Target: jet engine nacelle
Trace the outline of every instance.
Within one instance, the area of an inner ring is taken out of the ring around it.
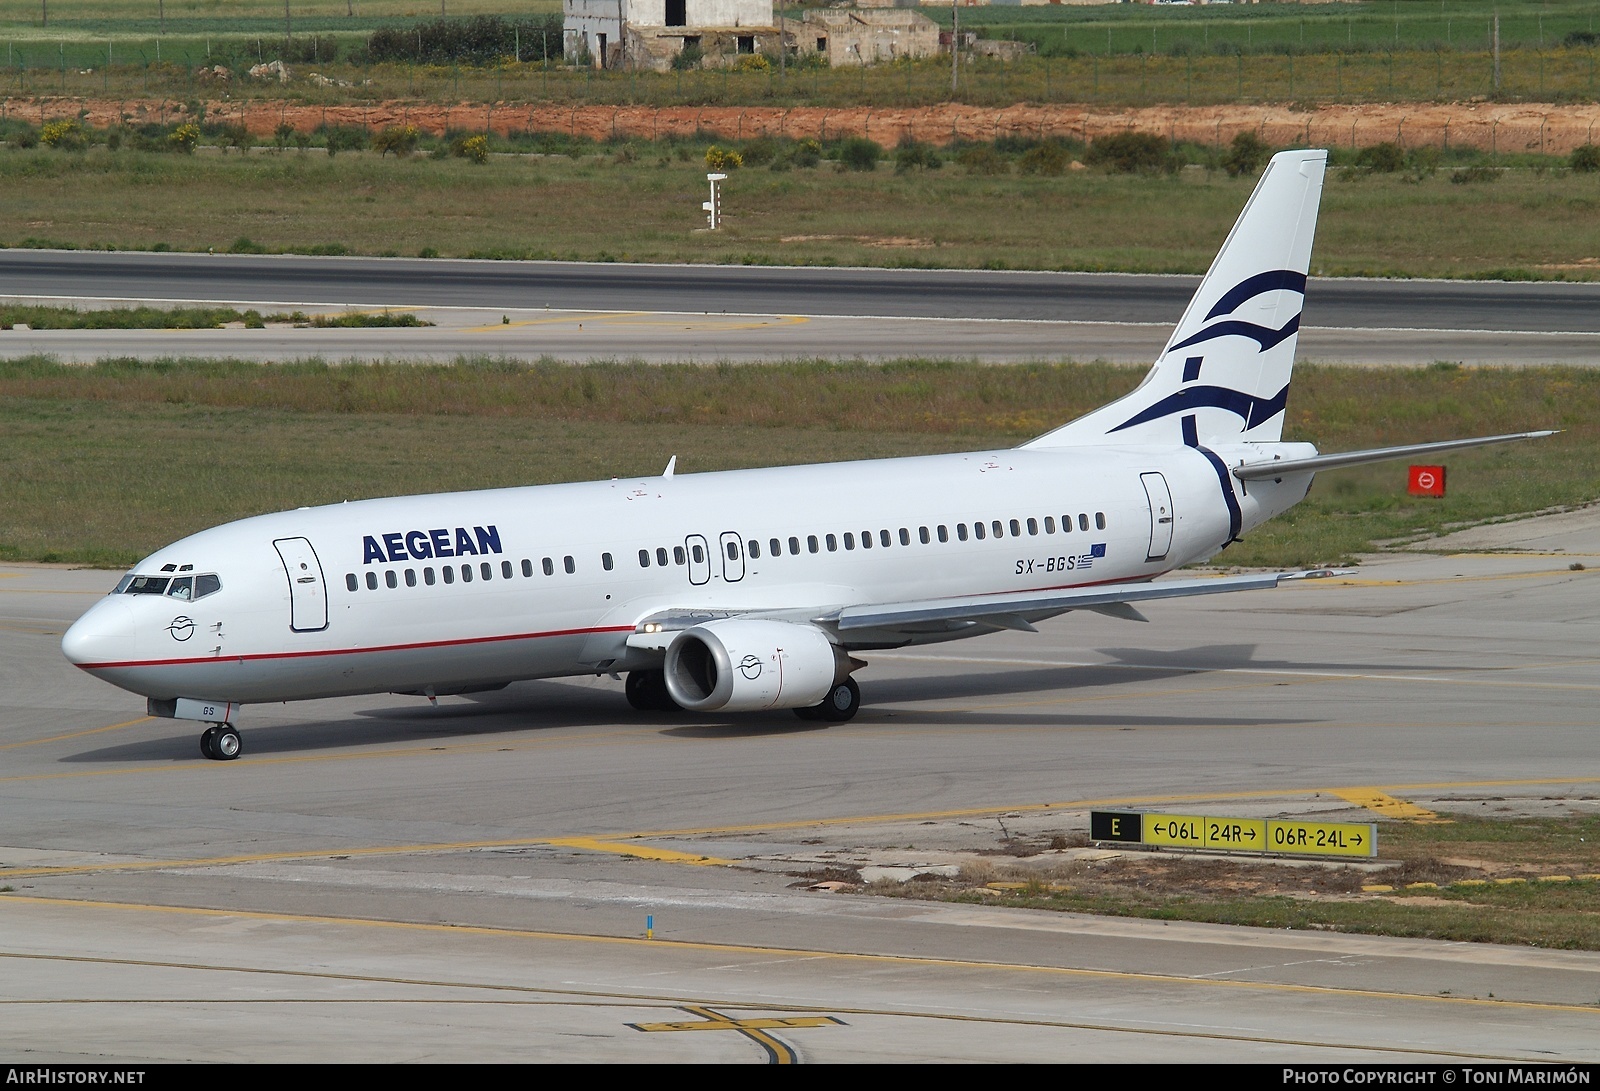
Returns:
[[[809,625],[775,621],[734,618],[709,622],[681,631],[666,649],[664,668],[666,684],[673,699],[686,710],[742,712],[781,708],[808,707],[820,703],[835,684],[839,661],[834,646],[820,630]]]

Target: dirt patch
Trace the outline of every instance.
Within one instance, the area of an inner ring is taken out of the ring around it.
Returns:
[[[1003,136],[1088,139],[1129,130],[1159,133],[1174,139],[1221,146],[1243,131],[1255,132],[1272,145],[1361,147],[1391,140],[1405,146],[1473,147],[1489,151],[1564,154],[1593,140],[1600,104],[1489,103],[1324,105],[1309,109],[1285,106],[1163,106],[1122,109],[1063,104],[981,107],[952,103],[916,108],[562,106],[503,103],[418,104],[403,102],[318,106],[279,102],[214,101],[204,104],[207,119],[240,123],[257,136],[270,136],[280,123],[305,132],[326,124],[377,129],[406,124],[436,136],[447,131],[558,132],[598,139],[708,135],[739,141],[765,135],[827,139],[860,134],[889,147],[907,138],[943,146],[955,140],[989,141]],[[175,100],[10,97],[0,101],[0,115],[37,122],[79,116],[98,128],[126,121],[165,123],[189,118],[186,105]]]

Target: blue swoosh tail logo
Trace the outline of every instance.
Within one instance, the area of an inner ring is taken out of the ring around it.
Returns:
[[[1252,428],[1284,410],[1286,406],[1289,387],[1287,383],[1281,390],[1269,398],[1262,398],[1229,388],[1214,386],[1191,386],[1167,396],[1110,431],[1115,432],[1180,412],[1186,412],[1205,407],[1224,409],[1237,415],[1245,422],[1244,431]]]

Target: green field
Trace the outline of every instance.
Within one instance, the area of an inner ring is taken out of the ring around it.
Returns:
[[[0,149],[0,244],[9,246],[381,254],[777,264],[817,264],[1202,272],[1254,186],[1253,179],[1195,167],[1173,175],[1131,176],[1084,170],[1053,176],[1019,174],[1023,144],[967,167],[951,155],[940,169],[895,173],[890,162],[873,172],[837,171],[832,164],[778,171],[763,166],[737,171],[724,187],[725,230],[702,232],[706,141],[607,144],[496,140],[495,147],[567,149],[571,154],[492,156],[483,166],[458,158],[381,158],[375,153],[272,152],[182,155],[106,150]],[[1436,173],[1335,171],[1325,192],[1313,269],[1318,275],[1586,278],[1600,274],[1600,175],[1573,172],[1539,166],[1488,174],[1494,181],[1457,186],[1448,165]],[[1461,161],[1491,162],[1486,156],[1462,152]]]
[[[156,3],[55,0],[48,25],[40,22],[41,7],[21,4],[0,18],[0,92],[16,95],[203,96],[217,89],[195,74],[201,64],[240,68],[284,56],[352,85],[320,89],[306,82],[231,84],[229,96],[304,101],[539,101],[608,104],[920,105],[955,99],[985,106],[1027,102],[1155,103],[1436,101],[1488,96],[1504,100],[1587,101],[1595,98],[1599,3],[1540,4],[1530,0],[1404,0],[1398,3],[1189,6],[1110,5],[1097,7],[996,5],[964,9],[961,23],[987,37],[1031,42],[1036,54],[1007,64],[981,60],[966,64],[953,95],[947,59],[833,71],[647,73],[566,69],[559,58],[532,52],[490,68],[461,65],[366,64],[360,57],[373,29],[432,21],[442,9],[425,5],[322,0],[291,5],[287,28],[282,5],[253,2],[168,3],[165,24],[155,18]],[[1500,14],[1501,76],[1496,86],[1490,27],[1496,10]],[[506,18],[557,13],[554,0],[538,0]],[[491,12],[493,4],[443,4],[451,17]],[[943,26],[951,22],[948,5],[922,9]],[[799,6],[785,9],[787,19],[804,17]],[[307,57],[310,38],[323,44]]]
[[[0,471],[7,483],[7,502],[0,510],[0,558],[125,565],[168,541],[213,524],[261,512],[382,495],[655,474],[677,453],[680,472],[1012,446],[1109,400],[1137,384],[1143,369],[1101,365],[998,366],[929,362],[690,366],[464,363],[455,366],[109,362],[88,368],[25,360],[0,363]],[[1556,438],[1452,455],[1449,498],[1422,501],[1405,495],[1403,465],[1367,467],[1321,475],[1308,501],[1229,548],[1218,560],[1237,566],[1339,563],[1381,541],[1600,497],[1600,469],[1591,456],[1600,434],[1600,372],[1587,369],[1352,369],[1300,366],[1290,400],[1286,436],[1336,450],[1546,427],[1568,429]]]

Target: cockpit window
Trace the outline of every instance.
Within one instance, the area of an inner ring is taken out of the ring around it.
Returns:
[[[169,577],[161,576],[132,576],[124,589],[124,593],[131,594],[161,594],[165,593],[171,581]]]
[[[112,594],[142,594],[165,595],[184,601],[193,601],[221,590],[220,578],[214,574],[172,577],[128,574],[118,584]]]

